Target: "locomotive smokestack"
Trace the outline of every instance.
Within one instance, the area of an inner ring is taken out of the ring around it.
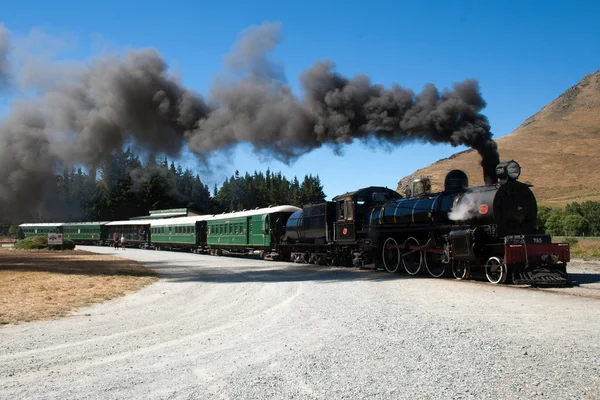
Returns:
[[[122,57],[108,56],[77,67],[44,66],[31,62],[25,76],[38,78],[36,82],[26,82],[30,86],[34,84],[40,98],[19,103],[0,124],[0,203],[17,204],[27,209],[37,204],[58,166],[76,164],[94,167],[109,153],[131,142],[149,151],[176,156],[186,146],[203,161],[216,150],[228,149],[240,143],[250,143],[256,151],[288,163],[305,153],[323,146],[330,146],[337,152],[346,144],[356,141],[376,141],[386,147],[415,141],[470,146],[481,154],[486,181],[493,182],[498,155],[487,118],[479,112],[486,106],[475,80],[467,80],[441,91],[429,83],[419,94],[395,84],[388,88],[374,84],[364,74],[349,78],[335,72],[333,62],[319,62],[300,74],[302,99],[292,93],[280,65],[271,60],[270,55],[281,39],[280,24],[266,23],[246,30],[225,60],[224,71],[218,77],[207,102],[197,94],[182,86],[180,80],[169,75],[166,63],[156,50],[130,51]],[[0,78],[8,69],[7,34],[0,29]],[[48,76],[46,69],[52,71],[51,79],[41,83],[39,77]],[[39,73],[32,70],[41,66]]]

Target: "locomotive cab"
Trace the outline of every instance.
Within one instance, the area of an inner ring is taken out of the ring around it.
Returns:
[[[336,220],[334,229],[335,235],[334,240],[341,243],[345,242],[350,243],[354,242],[361,237],[362,233],[363,227],[368,217],[368,211],[375,206],[389,201],[395,199],[403,197],[396,192],[390,189],[382,187],[370,187],[343,194],[332,199],[336,204]]]

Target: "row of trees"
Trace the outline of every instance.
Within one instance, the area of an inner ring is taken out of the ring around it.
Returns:
[[[129,149],[107,156],[98,171],[91,171],[88,175],[81,169],[67,171],[57,178],[57,187],[59,202],[64,207],[46,218],[53,220],[82,221],[103,221],[127,219],[131,217],[147,214],[150,209],[189,207],[204,213],[210,212],[213,206],[208,186],[203,183],[198,175],[188,169],[183,170],[181,165],[176,166],[172,160],[169,166],[168,158],[158,161],[151,155],[145,165],[138,156]]]
[[[253,175],[247,173],[242,177],[238,171],[224,182],[219,191],[215,186],[213,195],[218,209],[228,211],[250,209],[272,205],[290,204],[300,207],[304,204],[324,201],[325,197],[322,185],[318,176],[306,175],[301,184],[296,176],[290,181],[280,173],[272,173],[268,169],[265,174],[255,171]]]
[[[10,220],[10,216],[3,216],[4,224],[0,224],[0,234],[7,235],[11,225],[32,220],[37,222],[50,221],[99,221],[124,220],[134,216],[146,215],[149,210],[187,207],[203,214],[235,211],[271,205],[291,204],[298,206],[313,202],[325,201],[325,194],[318,176],[306,175],[301,183],[296,177],[289,179],[278,173],[273,173],[269,170],[241,176],[238,171],[224,182],[220,188],[215,185],[212,194],[198,173],[169,161],[166,157],[159,159],[150,155],[145,163],[132,150],[128,149],[111,154],[104,160],[99,169],[86,172],[81,169],[66,170],[56,177],[56,196],[58,200],[51,212],[23,221]]]
[[[575,202],[567,205],[565,208],[554,208],[543,206],[539,207],[538,212],[537,226],[538,230],[547,232],[552,235],[583,236],[600,236],[600,202],[587,201],[582,203]]]

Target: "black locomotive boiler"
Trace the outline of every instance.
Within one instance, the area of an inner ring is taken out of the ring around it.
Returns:
[[[569,283],[566,266],[570,259],[568,243],[551,243],[550,236],[536,232],[537,203],[529,185],[519,182],[520,166],[514,161],[498,164],[496,171],[499,182],[489,185],[469,187],[467,175],[463,171],[453,170],[446,175],[443,192],[430,193],[430,182],[426,177],[412,182],[410,194],[405,197],[387,188],[370,187],[335,197],[331,202],[309,205],[293,214],[287,222],[282,248],[292,261],[339,265],[371,266],[391,272],[403,271],[414,276],[424,270],[435,278],[451,274],[458,279],[465,279],[479,270],[494,284],[508,282],[538,285],[548,284],[561,285]]]

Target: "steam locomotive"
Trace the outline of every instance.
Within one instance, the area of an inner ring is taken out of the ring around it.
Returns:
[[[499,163],[496,169],[497,183],[469,188],[467,175],[462,170],[452,170],[446,176],[442,193],[430,193],[431,183],[426,177],[412,181],[410,194],[405,197],[387,188],[370,187],[338,196],[330,202],[306,205],[288,218],[281,248],[295,262],[342,264],[383,269],[391,273],[402,271],[416,276],[423,270],[433,277],[441,277],[451,274],[458,279],[466,279],[479,271],[494,285],[510,281],[516,284],[547,285],[566,285],[570,283],[565,267],[570,260],[569,245],[565,243],[552,243],[549,235],[536,233],[537,203],[529,185],[518,181],[521,169],[517,161]]]
[[[159,249],[186,249],[196,253],[223,255],[257,253],[266,259],[379,269],[392,273],[403,271],[413,276],[425,272],[434,277],[452,275],[458,279],[466,279],[479,273],[495,284],[511,281],[517,284],[546,285],[570,285],[566,269],[570,260],[569,245],[565,243],[552,243],[549,235],[536,233],[537,203],[529,185],[518,181],[522,169],[514,160],[498,164],[493,183],[470,188],[467,175],[462,170],[452,170],[445,177],[443,192],[432,193],[429,178],[414,179],[406,197],[388,188],[373,186],[340,195],[327,202],[305,205],[302,209],[292,206],[279,206],[221,214],[147,220],[143,219],[107,222],[22,224],[21,228],[27,237],[57,231],[81,244],[110,244],[114,235],[125,236],[129,246]]]

